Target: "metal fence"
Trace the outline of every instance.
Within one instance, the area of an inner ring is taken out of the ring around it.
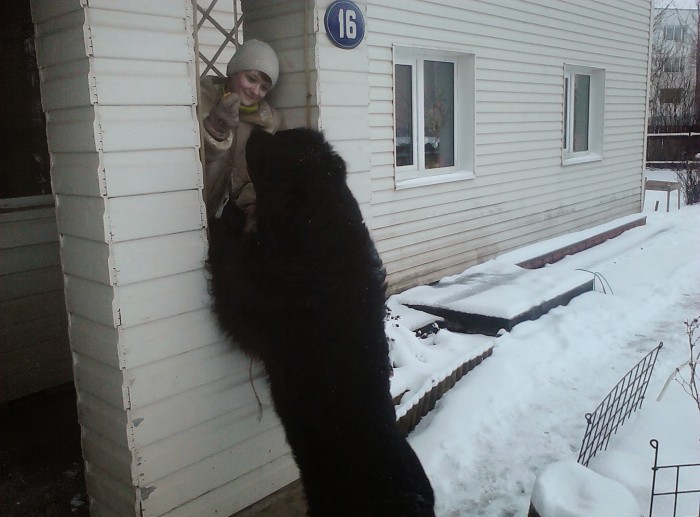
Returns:
[[[699,494],[698,498],[697,515],[700,515],[700,481],[700,463],[690,464],[658,465],[658,440],[652,439],[650,444],[654,450],[654,460],[651,495],[650,502],[649,517],[652,517],[654,506],[654,498],[660,496],[673,497],[673,514],[664,513],[665,516],[676,517],[678,509],[679,496],[684,496],[690,494]],[[673,480],[673,490],[656,492],[657,472],[669,469],[673,475],[675,473]],[[692,489],[682,489],[680,481],[682,471],[685,476],[683,480],[692,479],[698,488]]]
[[[700,153],[700,133],[689,131],[685,132],[647,133],[647,153],[646,160],[647,166],[656,167],[668,167],[685,165],[689,161],[694,161],[696,154]]]
[[[598,451],[606,449],[611,436],[617,432],[627,418],[642,405],[650,377],[660,350],[664,345],[661,341],[658,346],[651,351],[624,376],[599,405],[594,412],[585,415],[588,424],[586,429],[577,461],[584,466],[588,466],[589,461]]]

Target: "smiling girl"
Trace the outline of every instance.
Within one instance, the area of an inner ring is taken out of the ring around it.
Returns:
[[[285,127],[282,115],[265,101],[265,97],[276,84],[279,74],[278,57],[268,43],[257,40],[249,40],[239,47],[227,66],[227,78],[207,76],[200,81],[201,101],[200,108],[203,120],[203,142],[205,154],[204,175],[204,195],[208,218],[218,217],[227,203],[234,203],[236,208],[244,212],[250,221],[249,230],[254,227],[254,215],[255,192],[250,180],[245,159],[245,145],[252,130],[258,127],[272,134]]]

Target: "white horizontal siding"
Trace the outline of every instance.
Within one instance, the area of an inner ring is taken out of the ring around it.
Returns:
[[[96,515],[160,515],[186,508],[189,515],[231,514],[294,479],[297,475],[263,380],[257,375],[257,388],[267,402],[262,421],[258,421],[256,398],[249,384],[249,361],[225,340],[211,316],[205,269],[206,242],[197,115],[193,9],[189,0],[146,2],[99,0],[77,9],[65,9],[57,18],[44,10],[43,2],[33,1],[38,27],[41,69],[58,217],[73,358],[92,512]],[[216,37],[209,25],[200,36],[200,44],[214,45]],[[227,2],[221,1],[215,15],[228,17]],[[47,42],[71,49],[68,56],[48,47]],[[249,488],[255,479],[262,480],[256,489]]]
[[[35,25],[37,60],[41,67],[49,67],[64,63],[70,66],[80,66],[80,61],[85,59],[86,51],[83,35],[84,13],[78,2],[68,0],[60,2],[44,2],[47,6],[39,5],[36,1],[32,5],[32,14]],[[54,9],[47,4],[55,5]]]
[[[187,468],[177,470],[173,475],[160,479],[152,486],[161,492],[158,497],[149,498],[141,503],[145,515],[161,515],[182,505],[183,501],[193,500],[219,486],[225,486],[233,479],[239,478],[250,472],[248,466],[253,464],[263,466],[279,458],[283,458],[288,451],[284,436],[275,429],[265,432],[257,432],[255,437],[249,442],[244,442],[232,448],[217,454]],[[197,515],[218,513],[205,507]]]
[[[370,121],[372,177],[372,231],[389,274],[390,290],[395,291],[418,283],[437,279],[447,271],[455,272],[503,251],[640,210],[650,2],[575,2],[513,1],[505,3],[406,0],[400,6],[389,2],[369,2],[367,6],[370,83]],[[391,45],[447,49],[475,55],[476,144],[475,155],[475,179],[400,190],[394,188]],[[564,64],[576,64],[606,69],[605,130],[602,161],[566,167],[561,166],[563,75]]]
[[[189,73],[189,69],[186,62],[168,62],[152,60],[135,61],[127,59],[94,59],[91,65],[91,76],[94,81],[94,93],[99,103],[112,106],[144,106],[148,105],[163,106],[191,105],[194,101],[193,94],[196,90]]]
[[[61,272],[55,214],[53,206],[10,211],[0,214],[0,308],[0,402],[11,400],[72,380],[72,373],[63,288],[63,278]]]
[[[201,191],[197,190],[184,191],[112,198],[108,207],[108,215],[112,241],[117,242],[158,236],[196,230],[200,230],[204,226],[201,205]]]
[[[221,453],[228,455],[230,451],[241,450],[241,445],[263,433],[268,433],[278,425],[274,410],[268,405],[260,413],[257,404],[254,403],[232,409],[225,413],[195,425],[180,432],[180,434],[147,444],[138,444],[136,447],[143,464],[148,466],[144,471],[144,482],[152,484],[163,478],[170,476],[191,465],[199,464],[197,468],[221,460],[215,456]],[[177,455],[168,453],[183,439],[192,444]],[[228,479],[238,478],[247,467],[243,461],[237,461],[235,467],[239,472],[238,476],[230,475]],[[244,440],[227,432],[233,426],[241,427],[241,436],[246,436]],[[265,381],[258,380],[258,385],[264,385]],[[266,463],[264,457],[259,462]]]
[[[64,61],[45,66],[42,70],[42,105],[44,110],[52,112],[59,109],[75,108],[83,106],[84,101],[89,95],[89,81],[88,77],[89,61],[84,55],[84,49],[81,45],[80,50],[83,54],[73,61]],[[38,44],[37,49],[40,56],[49,51],[40,51],[49,45]],[[82,32],[75,31],[74,37],[81,36]],[[46,36],[40,35],[39,43]],[[60,40],[57,44],[63,44]]]
[[[188,517],[196,515],[216,517],[230,511],[236,512],[245,508],[266,496],[287,485],[299,477],[298,471],[290,453],[289,453],[259,467],[256,471],[247,473],[233,481],[209,491],[196,500],[184,504],[168,513],[168,517]]]
[[[318,129],[320,115],[318,107],[318,73],[316,69],[317,36],[314,27],[316,20],[313,5],[309,3],[307,24],[309,29],[308,40],[308,68],[304,56],[304,3],[291,0],[268,2],[242,0],[245,16],[245,33],[247,39],[259,39],[270,43],[276,51],[280,62],[280,76],[277,84],[268,97],[271,104],[283,112],[287,127],[299,127],[308,126]],[[307,121],[307,94],[310,107]],[[309,87],[307,90],[307,71]]]
[[[147,14],[140,12],[121,12],[114,10],[116,2],[105,1],[102,8],[92,7],[86,11],[86,21],[89,27],[90,43],[90,56],[97,58],[129,59],[139,61],[145,59],[156,61],[186,63],[192,59],[193,46],[184,33],[185,21],[182,16],[181,3],[172,12],[180,11],[180,16],[166,16]]]
[[[101,140],[101,149],[105,152],[134,151],[156,149],[172,149],[193,147],[198,144],[198,132],[190,125],[193,118],[194,106],[108,106],[102,105],[96,111],[95,122],[99,124]]]

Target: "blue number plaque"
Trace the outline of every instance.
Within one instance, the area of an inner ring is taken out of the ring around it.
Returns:
[[[360,8],[353,1],[342,0],[338,0],[329,5],[326,11],[324,21],[326,32],[330,40],[338,47],[344,49],[352,49],[358,46],[364,38],[365,30],[365,24],[363,15]]]

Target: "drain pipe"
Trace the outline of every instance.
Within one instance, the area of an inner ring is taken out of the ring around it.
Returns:
[[[311,129],[311,100],[312,96],[311,89],[310,63],[309,54],[309,0],[305,0],[304,5],[304,36],[303,40],[304,50],[304,64],[306,95],[305,101],[306,115],[306,127]]]

